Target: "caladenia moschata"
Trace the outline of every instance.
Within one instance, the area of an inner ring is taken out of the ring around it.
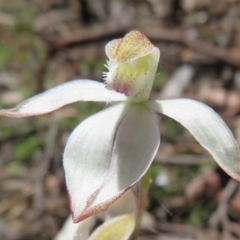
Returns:
[[[76,223],[100,212],[106,209],[142,178],[147,171],[152,162],[160,144],[160,137],[158,125],[153,115],[154,111],[174,119],[187,128],[194,137],[213,157],[222,169],[234,179],[240,180],[240,156],[238,146],[231,132],[219,115],[209,107],[200,102],[189,99],[155,100],[149,99],[151,90],[157,70],[160,57],[160,50],[152,44],[146,36],[137,31],[131,31],[122,38],[111,41],[107,44],[105,49],[108,59],[106,66],[108,71],[104,73],[104,83],[86,79],[80,79],[67,82],[28,99],[12,109],[0,110],[0,116],[19,118],[49,113],[65,105],[79,101],[105,101],[111,106],[89,117],[78,125],[73,131],[68,140],[64,152],[63,161],[73,220]]]

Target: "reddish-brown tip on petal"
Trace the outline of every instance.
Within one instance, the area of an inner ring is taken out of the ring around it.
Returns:
[[[96,205],[92,207],[90,206],[86,207],[82,212],[78,212],[77,209],[72,209],[72,214],[73,222],[76,223],[77,223],[87,218],[95,215],[105,210],[122,196],[130,187],[128,187],[115,196],[106,201]]]

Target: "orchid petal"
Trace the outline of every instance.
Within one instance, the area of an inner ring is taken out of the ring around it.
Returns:
[[[160,142],[159,130],[156,122],[153,116],[145,106],[141,105],[133,105],[133,106],[123,119],[116,134],[116,139],[113,148],[110,170],[101,189],[89,206],[89,211],[93,211],[100,208],[104,209],[115,201],[126,191],[138,181],[146,172],[153,160],[157,152]]]
[[[114,139],[117,127],[122,119],[128,108],[125,104],[118,104],[96,114],[88,118],[76,127],[69,138],[64,152],[63,161],[66,177],[67,186],[70,196],[72,213],[74,222],[82,220],[81,215],[82,212],[87,206],[92,197],[96,194],[101,186],[108,171],[111,159],[112,149]]]
[[[43,114],[51,112],[68,104],[73,103],[79,101],[104,101],[108,102],[125,100],[127,98],[122,94],[106,89],[104,84],[95,81],[89,80],[75,80],[73,81],[67,82],[44,92],[26,100],[12,109],[0,110],[0,116],[14,117],[16,118],[20,117],[24,117]]]
[[[135,215],[133,214],[126,214],[128,215],[124,215],[116,217],[99,226],[92,234],[88,240],[100,240],[98,239],[105,240],[128,240],[133,231],[135,224]]]
[[[240,181],[240,153],[239,148],[231,132],[220,116],[209,107],[202,103],[198,102],[194,100],[186,99],[176,99],[174,100],[164,100],[148,101],[147,106],[152,109],[170,117],[182,124],[186,128],[190,131],[190,132],[195,138],[205,149],[209,151],[214,158],[221,167],[227,173],[233,178]]]

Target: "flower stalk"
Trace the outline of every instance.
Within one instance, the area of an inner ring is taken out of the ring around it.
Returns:
[[[151,176],[149,168],[148,170],[145,174],[141,179],[139,183],[140,183],[140,188],[139,201],[136,218],[135,226],[132,234],[130,238],[130,240],[137,240],[137,238],[139,235],[140,230],[141,226],[142,218],[144,212],[146,208],[148,197],[148,193],[151,181]]]

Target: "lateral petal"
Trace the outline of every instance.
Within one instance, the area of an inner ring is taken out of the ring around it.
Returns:
[[[108,172],[111,160],[112,149],[117,127],[129,108],[123,104],[118,104],[102,111],[88,118],[76,127],[70,136],[66,145],[63,158],[63,163],[65,171],[66,181],[70,197],[71,207],[74,222],[82,221],[82,213],[89,204],[92,198],[96,195],[104,181],[105,177]],[[98,212],[94,212],[92,216]],[[84,217],[85,218],[91,215],[89,215]]]
[[[100,190],[86,210],[86,212],[91,212],[96,210],[94,209],[99,209],[104,210],[115,201],[144,175],[152,162],[160,144],[160,138],[158,126],[154,118],[148,109],[143,105],[134,104],[131,109],[126,115],[121,122],[116,135],[116,139],[114,143],[112,154],[111,164],[109,172],[105,179],[103,184]]]
[[[109,90],[105,88],[105,84],[96,81],[90,80],[74,80],[62,84],[30,98],[21,103],[12,109],[6,109],[0,110],[0,116],[15,117],[13,118],[26,117],[35,115],[39,115],[51,112],[68,104],[73,103],[79,101],[104,101],[108,102],[125,100],[127,98],[122,94],[118,93],[114,91]]]
[[[218,114],[212,109],[206,105],[197,101],[188,99],[176,99],[172,100],[162,100],[148,101],[146,105],[150,108],[169,117],[170,117],[182,124],[186,128],[187,128],[194,137],[205,149],[209,151],[214,158],[221,167],[227,173],[233,178],[240,181],[240,153],[239,148],[230,130]]]

